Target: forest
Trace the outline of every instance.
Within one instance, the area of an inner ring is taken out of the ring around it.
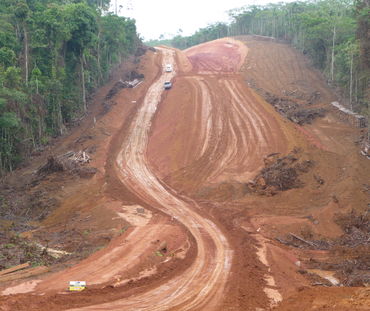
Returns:
[[[34,151],[40,149],[53,137],[63,134],[72,123],[86,113],[91,94],[108,79],[112,68],[135,51],[140,41],[137,34],[134,20],[118,16],[108,12],[110,0],[0,0],[0,136],[0,176],[12,170]]]
[[[215,23],[199,30],[190,36],[184,36],[178,35],[170,40],[154,40],[146,43],[150,45],[167,44],[180,49],[184,49],[208,41],[228,36],[249,35],[269,36],[290,44],[308,56],[314,65],[322,71],[328,82],[340,95],[344,103],[352,110],[370,116],[370,0],[313,0],[263,5],[252,5],[229,11],[230,23]]]

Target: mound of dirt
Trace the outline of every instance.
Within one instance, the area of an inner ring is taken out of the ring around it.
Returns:
[[[139,84],[141,79],[145,78],[143,74],[139,74],[135,71],[133,71],[128,75],[130,76],[134,76],[137,78],[129,79],[128,81],[124,81],[120,80],[114,84],[114,85],[107,94],[105,98],[107,100],[109,100],[115,96],[121,89],[128,88],[133,88]]]
[[[255,192],[266,195],[274,195],[279,191],[283,191],[295,188],[303,187],[303,182],[299,179],[299,175],[308,172],[314,165],[313,161],[309,160],[299,160],[299,156],[300,150],[296,149],[287,155],[288,156],[279,157],[279,153],[274,153],[267,156],[264,160],[265,166],[261,171],[248,186]]]
[[[349,214],[345,215],[338,215],[337,219],[336,220],[337,224],[341,226],[346,233],[349,233],[355,228],[370,234],[370,210],[366,212],[363,214],[358,214],[356,211],[352,210]]]
[[[120,80],[121,81],[116,82],[114,85],[107,94],[105,98],[108,100],[115,96],[121,89],[129,87],[124,82]]]
[[[144,79],[144,74],[140,73],[136,72],[138,71],[133,70],[132,71],[127,74],[126,73],[126,78],[129,80],[140,79]]]
[[[39,169],[37,172],[38,175],[45,175],[49,173],[55,172],[62,171],[66,170],[66,165],[61,161],[57,158],[53,156],[49,156],[49,157],[46,164],[39,168]]]
[[[300,108],[302,109],[297,109],[296,111],[288,113],[287,116],[290,120],[300,125],[307,124],[311,124],[313,120],[319,117],[321,118],[325,116],[326,110],[322,108],[318,108],[310,109]]]
[[[81,151],[77,153],[72,151],[65,154],[61,155],[57,157],[52,155],[48,157],[47,163],[40,167],[37,171],[37,175],[42,178],[51,173],[58,172],[67,171],[78,175],[84,178],[89,178],[93,176],[97,171],[97,169],[93,167],[83,167],[82,165],[90,161],[89,155],[85,152]]]
[[[263,96],[267,102],[271,104],[275,109],[277,111],[286,118],[300,125],[307,124],[311,124],[313,120],[319,117],[321,118],[325,116],[326,112],[325,108],[313,108],[309,106],[316,101],[317,96],[316,93],[312,94],[307,100],[304,95],[297,95],[295,92],[294,95],[299,97],[302,101],[303,99],[308,103],[303,105],[298,103],[294,100],[290,98],[286,97],[280,97],[275,95],[268,92],[263,92]]]

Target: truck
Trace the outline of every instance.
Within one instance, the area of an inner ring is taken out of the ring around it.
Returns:
[[[166,72],[172,72],[173,68],[172,64],[166,64],[165,69]]]
[[[167,90],[171,89],[172,85],[173,84],[169,81],[165,81],[167,82],[164,82],[164,89]]]

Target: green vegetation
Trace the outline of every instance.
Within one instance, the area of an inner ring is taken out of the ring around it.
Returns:
[[[57,260],[42,250],[34,244],[29,242],[28,240],[8,231],[0,233],[0,270],[9,268],[23,263],[30,262],[32,267],[43,265],[48,265],[56,262]]]
[[[86,112],[89,95],[106,81],[113,66],[135,51],[139,41],[136,31],[135,21],[108,13],[109,0],[1,0],[0,5],[0,169],[0,175],[12,169],[35,149],[48,142],[49,137],[62,134],[69,124]]]
[[[230,11],[231,24],[217,23],[198,30],[195,34],[185,37],[179,35],[174,37],[170,42],[152,41],[148,44],[167,44],[182,49],[204,42],[228,36],[249,35],[257,35],[273,37],[289,43],[310,57],[314,65],[323,72],[333,87],[339,87],[344,98],[351,108],[369,116],[370,94],[370,0],[318,0],[316,1],[300,1],[259,6],[253,5]]]
[[[9,243],[2,246],[7,249],[14,248],[16,245],[12,243]]]

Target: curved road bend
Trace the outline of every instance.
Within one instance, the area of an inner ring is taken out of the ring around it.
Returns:
[[[122,147],[117,159],[117,164],[121,181],[130,189],[149,204],[175,218],[187,228],[193,236],[197,245],[197,256],[192,265],[182,274],[176,277],[154,289],[142,294],[111,302],[77,309],[81,310],[148,310],[155,311],[173,309],[189,310],[202,309],[207,305],[207,310],[217,310],[217,306],[223,298],[223,292],[230,270],[232,258],[232,252],[225,236],[215,224],[199,215],[196,211],[196,205],[185,201],[175,194],[174,190],[164,186],[150,169],[146,156],[146,152],[151,124],[163,91],[163,83],[176,75],[175,69],[172,73],[163,73],[157,81],[149,88],[142,105],[132,123],[128,136],[122,143]],[[175,64],[174,50],[160,48],[163,55],[163,65],[170,63]]]

